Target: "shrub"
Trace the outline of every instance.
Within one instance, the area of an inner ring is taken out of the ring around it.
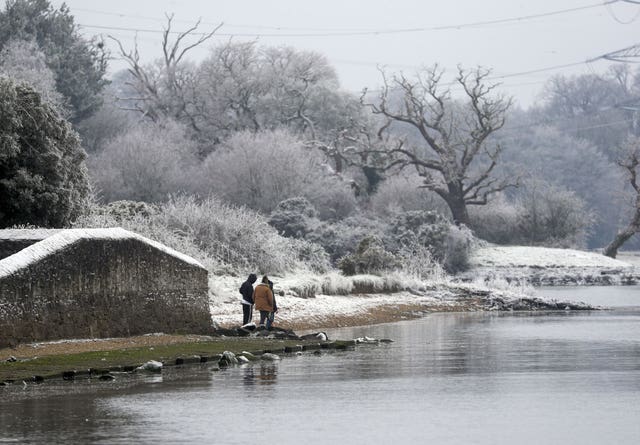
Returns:
[[[317,223],[316,211],[312,204],[305,198],[301,197],[295,197],[281,201],[271,213],[269,220],[269,224],[275,228],[282,235],[286,237],[303,238],[310,232]]]
[[[393,216],[406,211],[430,210],[445,214],[449,212],[448,208],[441,198],[434,193],[422,188],[424,180],[416,174],[390,176],[378,185],[377,190],[370,200],[370,208],[377,215],[384,217]]]
[[[400,264],[396,256],[386,250],[381,240],[374,236],[368,236],[360,242],[357,249],[353,254],[345,256],[339,261],[338,266],[345,275],[366,274],[379,272],[387,270],[392,270],[399,267]]]
[[[519,205],[507,202],[504,196],[490,202],[486,205],[480,206],[470,206],[469,208],[471,227],[476,237],[497,244],[516,244],[521,242],[521,234],[518,225],[519,216],[522,211]]]
[[[443,263],[446,270],[451,273],[463,272],[469,268],[469,255],[474,239],[472,232],[464,226],[460,227],[453,225],[450,226],[446,241],[446,249]]]
[[[592,215],[585,208],[584,202],[574,193],[563,188],[540,181],[533,181],[527,185],[520,200],[522,211],[518,219],[518,224],[523,240],[528,244],[555,247],[580,247],[584,245],[588,231],[593,221]]]
[[[191,196],[180,196],[154,208],[141,203],[121,202],[95,208],[77,221],[75,227],[122,227],[165,244],[203,262],[208,269],[233,274],[240,270],[248,270],[271,274],[289,271],[302,267],[321,272],[328,268],[328,257],[321,247],[302,240],[287,239],[281,236],[269,225],[264,217],[249,209],[231,206],[213,198],[200,201]]]
[[[442,216],[438,213],[430,211],[407,211],[396,216],[390,228],[388,237],[389,243],[395,250],[399,250],[404,247],[423,246],[428,248],[435,259],[439,261],[443,261],[446,255],[446,244],[450,223]]]
[[[383,238],[386,227],[385,223],[377,219],[364,216],[353,216],[343,220],[334,222],[323,222],[318,225],[307,235],[306,239],[322,246],[330,256],[331,261],[335,262],[339,259],[355,251],[361,240],[368,236],[372,235],[379,238]]]
[[[410,276],[414,276],[424,280],[432,280],[436,281],[441,280],[445,273],[443,268],[433,257],[429,248],[421,245],[410,246],[406,246],[401,249],[398,254],[401,262],[401,270]]]

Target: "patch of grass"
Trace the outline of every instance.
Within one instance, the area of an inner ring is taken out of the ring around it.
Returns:
[[[50,377],[60,375],[64,372],[69,371],[107,370],[111,368],[130,366],[138,366],[150,360],[155,360],[174,365],[176,359],[197,356],[210,356],[227,351],[237,353],[247,351],[258,354],[266,350],[271,351],[281,351],[288,346],[294,346],[304,342],[293,340],[285,340],[246,338],[224,338],[204,341],[147,347],[139,347],[113,350],[51,355],[13,362],[0,362],[0,382],[8,380],[19,381],[29,379],[35,376]]]

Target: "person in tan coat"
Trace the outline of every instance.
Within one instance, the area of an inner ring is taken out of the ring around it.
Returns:
[[[272,290],[270,289],[268,277],[266,275],[262,277],[261,283],[257,285],[254,291],[253,296],[255,307],[260,313],[260,320],[259,325],[264,326],[266,321],[270,315],[270,313],[274,311],[274,299]]]

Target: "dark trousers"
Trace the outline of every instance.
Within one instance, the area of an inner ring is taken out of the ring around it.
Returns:
[[[243,325],[244,325],[250,322],[252,318],[253,306],[253,305],[246,304],[242,304],[243,312]]]
[[[260,325],[264,325],[266,320],[268,322],[271,312],[269,311],[264,311],[260,310]],[[269,325],[270,327],[270,322]]]

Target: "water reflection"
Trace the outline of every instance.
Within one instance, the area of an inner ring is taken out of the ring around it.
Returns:
[[[208,365],[166,369],[161,376],[151,377],[136,385],[60,384],[58,390],[46,383],[43,397],[15,395],[21,388],[0,389],[0,440],[15,439],[24,442],[70,443],[166,443],[201,441],[230,444],[264,440],[281,443],[407,443],[411,442],[500,444],[575,443],[640,444],[640,309],[622,311],[512,314],[433,314],[423,319],[378,326],[335,330],[328,333],[335,338],[375,337],[395,339],[394,343],[358,347],[355,351],[336,351],[287,357],[276,363],[259,362],[215,372]]]
[[[247,365],[243,366],[244,373],[242,378],[244,385],[252,389],[256,385],[273,385],[277,383],[278,364],[274,363],[262,363],[254,365]]]

